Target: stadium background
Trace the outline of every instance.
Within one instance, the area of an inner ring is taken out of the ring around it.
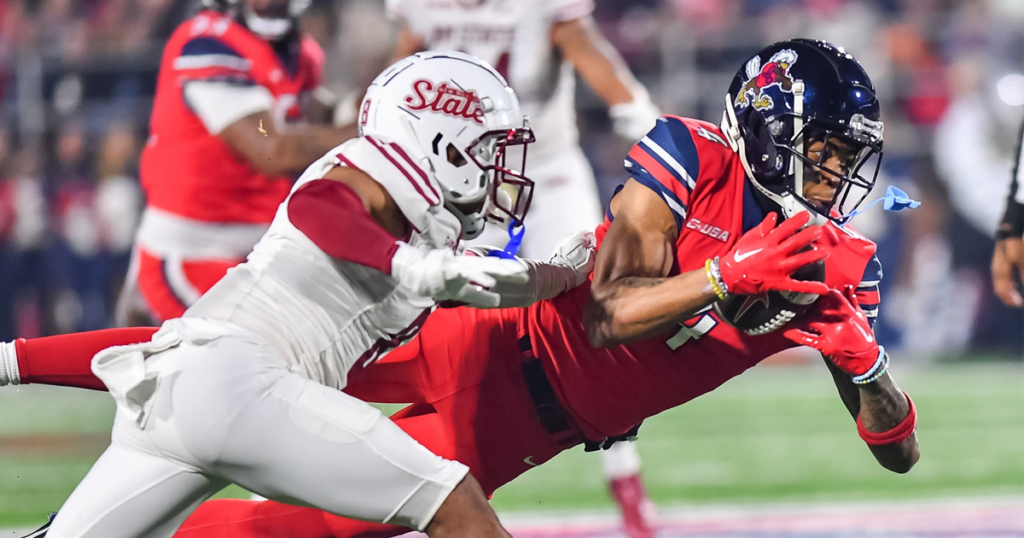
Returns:
[[[878,242],[885,275],[878,338],[894,355],[894,372],[921,408],[922,462],[907,476],[890,475],[872,463],[819,364],[758,368],[715,393],[648,422],[639,445],[652,495],[666,514],[676,507],[785,501],[880,502],[937,499],[960,506],[1010,506],[1024,512],[1024,318],[994,298],[988,273],[993,233],[1002,208],[1016,132],[1024,116],[1024,3],[1020,0],[596,0],[595,19],[664,112],[718,121],[727,81],[746,58],[767,43],[795,36],[823,38],[844,46],[863,62],[882,96],[886,138],[882,185],[894,183],[924,202],[921,209],[892,216],[876,210],[857,218],[857,227]],[[194,2],[179,0],[0,0],[0,340],[107,327],[126,267],[142,201],[138,186],[138,152],[145,139],[162,41],[194,8]],[[32,524],[58,505],[107,443],[112,406],[103,395],[43,388],[0,388],[0,527]],[[379,0],[317,0],[302,21],[328,52],[326,81],[339,95],[363,87],[385,65],[395,35]],[[596,459],[575,450],[499,492],[495,505],[506,512],[610,510]],[[583,145],[606,198],[623,178],[622,157],[629,146],[612,134],[605,109],[581,83],[577,101]],[[1024,534],[1024,515],[1007,527]],[[788,362],[811,362],[794,355]]]

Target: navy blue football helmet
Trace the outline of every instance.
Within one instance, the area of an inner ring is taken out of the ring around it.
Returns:
[[[880,108],[873,84],[859,63],[843,49],[823,41],[794,39],[769,45],[745,63],[730,84],[722,127],[734,149],[738,152],[748,175],[755,187],[782,208],[785,218],[807,209],[819,217],[811,220],[821,225],[827,218],[842,224],[846,215],[862,203],[875,184],[882,152],[883,125],[880,119]],[[832,175],[838,184],[831,202],[810,201],[803,196],[805,170]],[[813,141],[822,141],[825,147],[841,146],[846,152],[838,172],[824,166],[830,151],[818,151],[818,159],[808,158],[806,148]]]

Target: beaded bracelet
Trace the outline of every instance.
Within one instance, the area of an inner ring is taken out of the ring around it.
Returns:
[[[728,296],[727,287],[722,283],[718,266],[718,257],[707,260],[705,264],[706,274],[713,289],[720,300],[726,300]]]
[[[861,385],[873,382],[883,375],[887,370],[889,363],[889,358],[885,351],[883,346],[879,346],[879,355],[872,368],[863,374],[851,377],[854,384]]]

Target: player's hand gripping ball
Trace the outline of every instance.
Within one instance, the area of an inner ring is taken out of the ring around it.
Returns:
[[[818,298],[819,294],[784,291],[767,291],[751,295],[731,295],[726,300],[714,302],[713,309],[718,317],[730,325],[752,336],[767,334],[783,327],[790,321],[803,314]],[[794,280],[825,282],[825,260],[818,260],[797,269],[791,276]],[[809,246],[800,251],[811,250]]]
[[[824,233],[834,233],[819,226],[808,226],[810,215],[805,211],[785,220],[776,227],[777,219],[775,213],[769,213],[761,224],[744,234],[728,254],[708,261],[707,271],[717,294],[722,298],[714,304],[715,311],[720,319],[750,335],[766,334],[779,329],[806,310],[821,294],[826,292],[824,259],[829,255],[827,251],[814,248],[812,243]],[[716,273],[715,262],[720,264]]]

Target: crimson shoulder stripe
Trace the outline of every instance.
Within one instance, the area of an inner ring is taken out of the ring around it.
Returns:
[[[403,158],[409,165],[421,178],[427,187],[436,198],[440,199],[440,196],[438,192],[433,186],[428,176],[407,154],[400,146],[394,143],[390,143],[389,146]]]
[[[335,156],[341,163],[350,168],[361,171],[363,171],[353,163],[341,153],[337,153]],[[411,229],[418,233],[422,232],[410,221],[406,219]],[[408,241],[408,236],[402,240]]]
[[[400,171],[412,185],[416,191],[416,192],[420,194],[428,204],[432,206],[438,204],[427,195],[419,184],[412,176],[390,153],[371,137],[367,136],[366,139],[388,160],[392,163],[394,167]]]
[[[334,157],[347,167],[358,170],[360,170],[359,168],[341,153],[337,153]]]

